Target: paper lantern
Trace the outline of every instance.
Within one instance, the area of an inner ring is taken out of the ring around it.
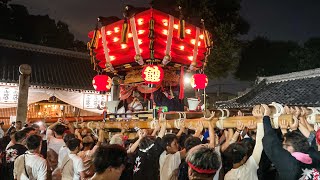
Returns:
[[[206,75],[204,74],[194,74],[191,79],[191,86],[195,89],[204,89],[208,84],[208,79]]]
[[[109,76],[105,75],[96,75],[93,79],[92,83],[95,90],[98,91],[108,91],[111,87],[112,83],[112,79]]]
[[[162,68],[160,66],[154,65],[148,65],[144,67],[142,71],[142,77],[147,84],[160,84],[162,81],[164,76],[164,72]]]

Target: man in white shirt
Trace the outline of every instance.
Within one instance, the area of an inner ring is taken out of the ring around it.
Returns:
[[[65,132],[65,126],[64,126],[60,124],[55,123],[48,127],[47,134],[48,151],[50,149],[51,149],[57,154],[58,154],[60,149],[66,143],[63,140],[64,130]]]
[[[61,147],[65,144],[63,140],[64,133],[68,128],[71,133],[74,133],[74,129],[73,125],[66,120],[58,119],[58,121],[50,125],[47,129],[47,136],[48,150],[49,148],[53,150],[58,154]]]
[[[254,180],[258,180],[257,171],[259,167],[259,163],[261,158],[261,154],[263,149],[262,140],[264,133],[263,123],[257,123],[257,128],[256,143],[254,147],[252,155],[249,158],[247,155],[247,149],[243,144],[239,143],[235,143],[231,144],[228,148],[232,153],[233,167],[230,171],[227,172],[224,178],[226,180],[235,180],[239,179]]]
[[[166,134],[162,139],[163,143],[166,147],[166,149],[160,156],[159,162],[160,168],[160,180],[167,180],[170,178],[173,171],[178,168],[181,162],[181,159],[185,157],[186,153],[186,151],[185,150],[179,151],[179,147],[176,135],[174,134]]]
[[[85,168],[82,160],[77,154],[80,150],[80,145],[81,141],[80,140],[76,138],[73,138],[66,142],[66,144],[70,151],[70,153],[63,161],[67,160],[66,159],[66,158],[70,158],[70,159],[73,163],[73,174],[69,174],[72,172],[70,171],[65,171],[66,169],[64,165],[62,163],[62,179],[70,179],[71,176],[74,179],[72,180],[77,180],[85,178]]]
[[[5,134],[2,128],[3,128],[4,122],[0,122],[0,138],[3,138]]]
[[[25,154],[18,157],[14,163],[14,179],[25,180],[33,179],[40,180],[46,180],[47,178],[47,164],[45,159],[41,157],[40,152],[42,141],[42,140],[41,136],[37,135],[32,135],[28,137],[27,142],[27,146],[28,150]]]
[[[60,149],[58,155],[58,166],[60,169],[61,165],[61,164],[63,160],[66,156],[70,154],[70,152],[69,148],[65,145],[63,145]],[[75,135],[76,134],[73,134],[69,133],[71,134],[66,134],[63,138],[63,139],[65,143],[71,139],[76,138]]]

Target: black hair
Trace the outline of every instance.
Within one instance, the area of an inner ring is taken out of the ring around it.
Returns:
[[[244,144],[245,147],[247,147],[247,155],[248,157],[252,155],[254,149],[255,143],[255,141],[253,139],[249,138],[245,138],[240,141],[240,142]]]
[[[15,124],[20,123],[21,123],[23,122],[19,120],[15,122]]]
[[[20,142],[26,137],[26,132],[22,130],[18,131],[14,134],[15,141]]]
[[[284,135],[285,141],[285,143],[287,143],[291,145],[294,148],[295,152],[299,152],[306,153],[310,147],[309,143],[308,142],[307,138],[300,133],[296,131],[291,131],[293,132],[289,132]]]
[[[139,149],[146,149],[147,148],[155,142],[153,139],[147,136],[145,137],[143,137],[140,142],[139,145]]]
[[[27,135],[29,132],[36,130],[34,128],[30,127],[26,127],[24,128],[20,131],[24,131]]]
[[[187,152],[194,147],[200,144],[201,144],[201,142],[200,138],[195,137],[191,136],[192,137],[188,137],[185,141],[184,146]]]
[[[30,126],[35,129],[39,129],[40,127],[38,124],[34,123]]]
[[[247,147],[242,143],[238,142],[236,143],[230,144],[228,148],[225,150],[228,154],[229,152],[229,157],[232,161],[232,164],[235,164],[241,162],[241,159],[242,161],[244,157],[248,155],[248,151]]]
[[[70,150],[70,151],[74,151],[76,148],[80,146],[81,141],[80,140],[76,138],[73,138],[69,140],[69,142],[68,140],[66,144],[67,146]]]
[[[11,126],[8,131],[7,134],[10,136],[16,133],[17,132],[15,127],[13,126]]]
[[[193,148],[189,151],[187,156],[186,158],[186,162],[191,164],[196,167],[200,169],[207,170],[216,170],[212,173],[201,173],[196,171],[190,167],[194,176],[198,179],[204,179],[213,178],[220,166],[221,165],[221,161],[218,154],[216,153],[214,149],[204,145],[198,145]]]
[[[121,166],[122,165],[126,165],[127,159],[127,153],[124,147],[121,146],[116,144],[112,144],[114,145],[104,146],[100,146],[96,151],[94,155],[93,163],[95,168],[95,171],[99,174],[103,173],[108,167],[112,167],[117,168]]]
[[[39,147],[42,141],[42,140],[41,136],[37,135],[32,135],[28,137],[26,143],[27,147],[29,150],[33,150]]]
[[[56,125],[53,129],[56,133],[58,135],[63,135],[63,133],[64,133],[66,129],[65,126],[64,126],[60,124]]]
[[[66,143],[71,139],[76,138],[75,134],[69,133],[70,134],[66,134],[63,138],[64,142]]]
[[[177,140],[177,136],[174,134],[167,134],[163,136],[162,141],[164,149],[168,148],[167,147],[167,146],[171,146],[171,143],[175,140]]]

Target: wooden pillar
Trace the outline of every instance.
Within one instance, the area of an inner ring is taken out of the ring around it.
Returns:
[[[112,80],[111,95],[111,99],[112,101],[116,101],[119,100],[120,95],[120,91],[119,78],[117,77],[113,77]]]
[[[22,123],[23,124],[25,123],[27,118],[28,100],[28,92],[30,84],[30,80],[31,68],[32,67],[27,64],[23,64],[19,66],[19,70],[20,74],[19,79],[19,92],[18,101],[17,112],[17,116],[16,121],[20,120]]]

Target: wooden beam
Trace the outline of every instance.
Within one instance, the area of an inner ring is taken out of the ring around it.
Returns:
[[[235,128],[237,123],[235,122],[240,121],[247,125],[252,121],[258,122],[262,122],[262,118],[257,118],[253,116],[236,116],[234,117],[228,117],[222,120],[217,118],[213,118],[211,121],[205,120],[202,118],[189,119],[185,119],[184,122],[186,127],[194,129],[198,127],[198,125],[199,121],[203,120],[203,127],[208,128],[210,122],[214,127],[227,128]],[[128,121],[106,121],[104,127],[107,129],[120,129],[124,127],[131,128],[140,127],[138,128],[145,129],[152,129],[152,121],[149,120],[145,121],[134,120],[130,120]],[[174,119],[176,120],[166,120],[166,125],[168,129],[175,128],[177,128],[175,124],[178,120],[179,119]],[[292,123],[293,119],[292,120],[292,115],[282,115],[279,117],[279,121],[284,120],[288,122]],[[94,128],[98,126],[99,123],[104,123],[102,122],[91,122],[93,123],[88,123],[89,128]]]

